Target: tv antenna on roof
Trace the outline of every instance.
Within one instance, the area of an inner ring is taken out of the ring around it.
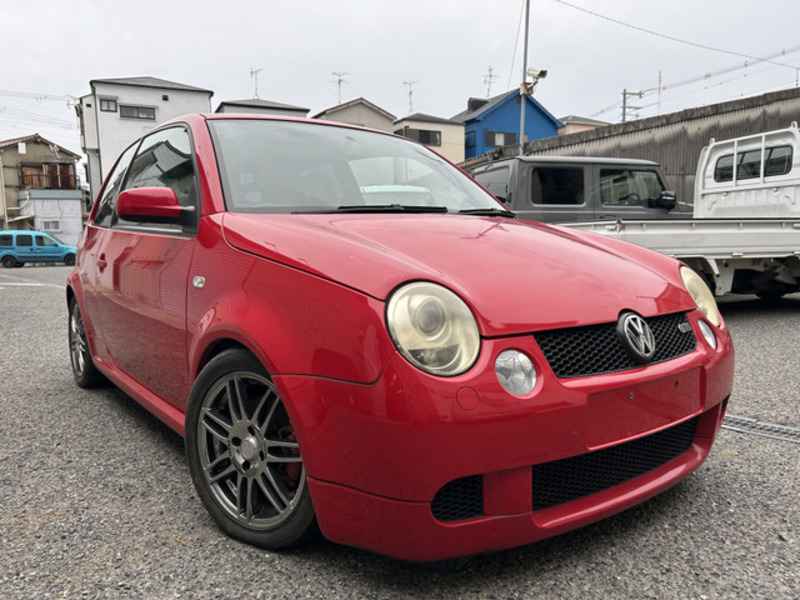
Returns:
[[[258,75],[264,68],[255,69],[251,68],[250,70],[250,74],[254,81],[254,98],[259,99],[258,86]]]
[[[350,83],[343,78],[350,73],[344,72],[331,72],[337,78],[333,83],[337,84],[338,90],[338,104],[342,104],[342,98],[341,93],[343,84]]]
[[[413,113],[413,105],[412,101],[413,91],[413,86],[419,81],[404,81],[404,85],[408,87],[409,107],[409,114]]]

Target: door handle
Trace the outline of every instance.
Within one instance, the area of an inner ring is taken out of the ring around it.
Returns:
[[[107,263],[105,259],[105,254],[102,254],[98,259],[96,264],[100,270],[103,270],[107,265]]]

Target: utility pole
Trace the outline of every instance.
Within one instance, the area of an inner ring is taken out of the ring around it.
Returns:
[[[633,110],[633,111],[638,110],[642,108],[641,106],[633,106],[628,104],[628,97],[635,97],[642,98],[644,93],[643,91],[635,92],[629,92],[625,89],[623,90],[622,111],[622,123],[626,122],[628,113],[628,111]]]
[[[251,77],[254,82],[254,98],[259,99],[258,84],[258,74],[263,70],[262,68],[256,69],[251,68],[250,73]]]
[[[524,155],[524,149],[525,115],[527,91],[527,70],[528,48],[529,26],[530,0],[526,0],[525,9],[525,26],[524,41],[523,60],[522,83],[520,89],[520,120],[519,139],[520,155]]]
[[[409,107],[409,114],[413,114],[413,103],[412,99],[413,93],[413,86],[419,81],[404,81],[404,85],[408,87]]]
[[[331,72],[336,78],[335,83],[338,88],[338,104],[342,104],[342,98],[341,93],[343,84],[350,83],[343,78],[350,73],[342,72]]]
[[[488,99],[491,95],[491,87],[494,80],[498,78],[498,76],[494,74],[494,70],[492,66],[488,67],[488,73],[484,77],[484,83],[486,86],[486,96]]]

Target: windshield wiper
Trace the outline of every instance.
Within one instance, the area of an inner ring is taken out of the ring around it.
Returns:
[[[496,208],[474,208],[472,209],[467,209],[459,210],[458,214],[485,216],[496,216],[514,219],[517,218],[516,214],[507,210]]]
[[[448,213],[447,206],[423,206],[392,204],[382,204],[380,205],[342,205],[331,211],[335,213],[372,213],[395,212],[424,213]]]

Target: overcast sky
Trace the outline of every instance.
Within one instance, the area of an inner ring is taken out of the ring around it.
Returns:
[[[220,101],[255,97],[251,69],[258,69],[259,98],[310,108],[310,116],[339,102],[335,73],[342,73],[341,101],[364,97],[400,118],[414,111],[449,118],[466,108],[467,98],[497,94],[519,86],[522,77],[524,0],[194,0],[138,0],[128,3],[99,0],[0,0],[3,57],[0,66],[0,140],[36,133],[75,151],[81,150],[71,98],[89,93],[89,79],[151,76],[213,90],[212,111]],[[529,66],[548,69],[534,96],[557,118],[576,115],[612,122],[620,122],[622,90],[646,92],[643,98],[630,98],[642,117],[796,86],[800,64],[800,1],[790,0],[531,0]]]

